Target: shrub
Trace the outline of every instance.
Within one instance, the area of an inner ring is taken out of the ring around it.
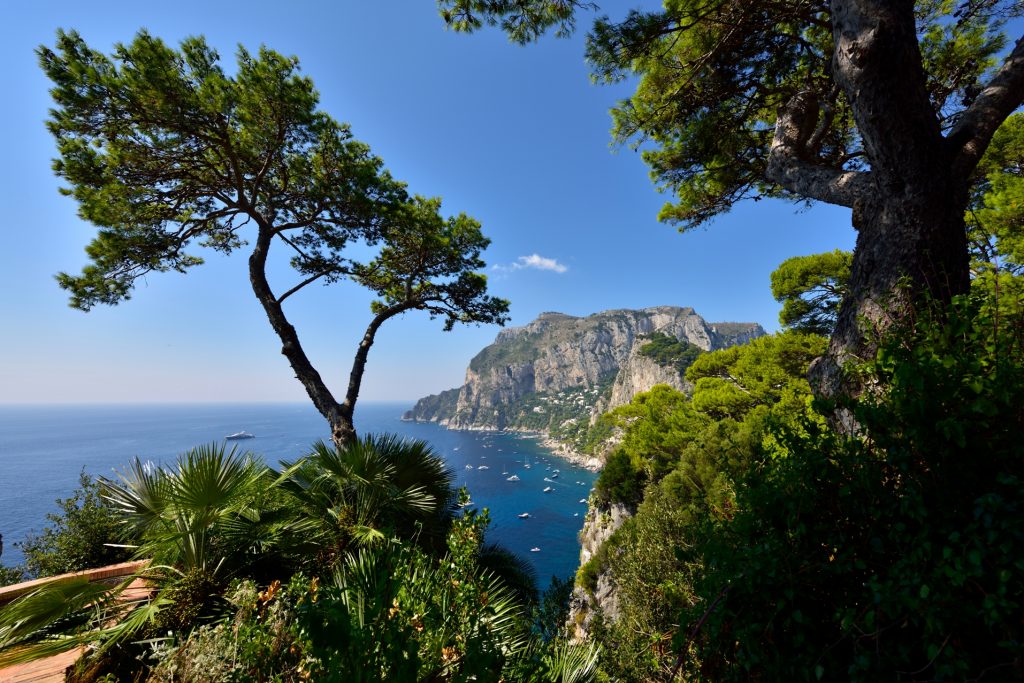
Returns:
[[[1024,300],[958,299],[951,308],[911,322],[881,341],[876,360],[860,369],[879,391],[850,405],[861,430],[856,437],[842,437],[812,422],[777,431],[775,443],[766,443],[737,492],[739,512],[732,520],[709,520],[700,547],[707,570],[697,589],[702,600],[685,614],[676,645],[681,650],[692,632],[701,674],[714,680],[921,680],[1018,679],[1024,675],[1024,627],[1019,619],[1024,602],[1024,406]]]
[[[27,572],[36,577],[50,576],[127,561],[131,555],[128,549],[111,545],[125,542],[121,519],[109,503],[102,497],[99,483],[82,471],[79,477],[79,486],[70,497],[56,501],[61,512],[46,515],[50,525],[39,535],[31,534],[20,545],[25,557]]]

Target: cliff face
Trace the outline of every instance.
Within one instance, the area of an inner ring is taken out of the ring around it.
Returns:
[[[584,587],[578,579],[570,599],[569,626],[574,638],[578,640],[587,638],[593,618],[598,614],[610,621],[615,621],[618,617],[618,596],[613,576],[607,569],[603,568],[598,571],[593,587]],[[614,504],[607,508],[590,507],[578,539],[581,543],[580,566],[586,565],[599,551],[602,545],[632,516],[632,512],[624,505]]]
[[[657,384],[665,384],[688,394],[693,388],[684,378],[683,374],[671,365],[664,365],[647,356],[640,353],[642,342],[634,345],[629,355],[622,364],[608,393],[596,405],[591,417],[592,424],[604,413],[616,407],[629,403],[636,394],[649,390]]]
[[[547,432],[558,438],[565,436],[557,430],[571,430],[572,426],[589,424],[593,416],[628,402],[636,392],[650,389],[656,383],[668,383],[680,389],[685,388],[678,373],[636,353],[643,336],[658,332],[690,343],[708,352],[765,334],[760,325],[748,323],[707,323],[690,308],[663,307],[634,310],[612,310],[581,318],[555,313],[544,313],[528,325],[501,331],[494,342],[471,360],[463,387],[422,399],[403,418],[420,421],[435,421],[455,429],[527,429]]]

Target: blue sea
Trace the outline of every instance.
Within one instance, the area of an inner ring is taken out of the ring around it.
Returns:
[[[35,406],[0,406],[0,532],[4,541],[2,564],[13,565],[23,560],[17,544],[29,532],[45,527],[47,513],[56,511],[55,499],[68,496],[77,484],[79,471],[111,477],[133,457],[165,464],[193,446],[222,441],[225,435],[245,430],[257,438],[237,442],[238,448],[250,450],[272,465],[302,456],[313,442],[330,437],[325,421],[312,406],[301,404],[177,404],[169,405]],[[554,456],[533,438],[514,434],[454,431],[432,424],[402,422],[399,417],[410,406],[398,403],[359,403],[354,421],[359,434],[388,432],[429,442],[455,472],[457,483],[468,487],[475,505],[491,509],[489,538],[531,561],[544,588],[552,576],[567,577],[577,570],[579,551],[578,535],[588,506],[578,501],[587,498],[596,475]],[[525,511],[531,515],[527,520],[516,517]],[[514,473],[521,481],[506,481]]]

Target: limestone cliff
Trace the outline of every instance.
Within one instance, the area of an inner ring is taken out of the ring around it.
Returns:
[[[661,366],[637,353],[638,343],[654,332],[687,342],[705,351],[723,348],[765,334],[760,325],[749,323],[707,323],[691,308],[663,306],[637,310],[611,310],[581,318],[558,313],[544,313],[526,326],[504,330],[470,362],[463,387],[422,399],[403,418],[418,421],[434,421],[456,429],[508,429],[541,431],[566,442],[586,429],[596,415],[629,401],[634,394],[663,382],[684,389],[679,372]]]
[[[605,508],[593,506],[589,508],[579,539],[581,544],[580,566],[586,569],[591,559],[602,566],[592,568],[596,575],[584,580],[577,579],[570,602],[569,628],[575,639],[587,638],[594,617],[599,614],[609,621],[618,619],[618,596],[613,575],[603,563],[595,559],[604,543],[634,514],[628,507],[618,504]]]

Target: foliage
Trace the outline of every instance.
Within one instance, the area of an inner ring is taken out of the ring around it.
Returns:
[[[83,471],[79,477],[79,485],[69,498],[56,500],[61,512],[46,515],[50,525],[40,535],[30,534],[21,544],[27,572],[36,577],[52,576],[126,561],[131,554],[129,549],[116,546],[126,541],[120,520],[109,502],[101,496],[101,484]]]
[[[695,385],[692,398],[663,385],[636,396],[632,403],[609,414],[624,428],[622,443],[598,479],[594,492],[600,504],[623,503],[636,506],[636,515],[615,531],[577,575],[577,584],[593,593],[599,573],[609,573],[617,588],[619,614],[617,619],[602,621],[593,636],[604,646],[600,670],[612,680],[669,680],[674,661],[670,640],[678,628],[680,611],[693,605],[705,560],[694,548],[707,519],[729,520],[737,513],[736,488],[764,442],[773,442],[775,427],[805,419],[816,425],[824,422],[810,407],[810,388],[804,376],[810,361],[824,350],[824,337],[791,331],[756,339],[748,344],[700,355],[688,369],[686,378]]]
[[[767,177],[769,152],[780,109],[799,90],[813,91],[817,114],[807,135],[807,152],[816,167],[857,171],[865,168],[864,132],[854,120],[853,111],[833,69],[832,7],[800,2],[707,2],[672,0],[659,11],[631,10],[618,21],[600,15],[588,36],[586,54],[596,80],[612,82],[639,75],[637,91],[613,110],[613,135],[619,143],[631,141],[640,147],[657,185],[676,197],[661,210],[660,219],[688,228],[702,224],[746,198],[794,197]],[[945,128],[957,119],[956,113],[972,103],[1006,41],[1000,32],[1006,17],[1021,13],[1015,2],[970,1],[961,3],[927,1],[915,3],[917,47],[922,55],[926,95]],[[500,25],[516,43],[530,42],[552,26],[562,36],[573,29],[576,11],[595,6],[585,2],[448,0],[438,3],[448,25],[459,31],[474,31],[486,23]],[[797,199],[816,198],[797,192]]]
[[[639,348],[640,355],[650,358],[661,365],[675,367],[681,376],[703,350],[685,340],[678,339],[662,332],[654,332],[647,336],[651,340]]]
[[[531,2],[504,0],[439,0],[438,4],[442,17],[450,28],[457,31],[470,31],[480,28],[485,22],[491,25],[500,25],[512,41],[522,44],[535,40],[549,27],[554,26],[559,37],[569,36],[575,29],[575,10],[597,8],[595,3],[578,0],[538,0]]]
[[[634,509],[643,498],[643,490],[646,479],[645,473],[636,469],[629,454],[624,449],[617,449],[609,455],[595,484],[594,490],[595,500],[599,506],[605,507],[613,503],[619,503]]]
[[[378,543],[395,536],[406,539],[419,538],[424,544],[442,543],[454,509],[453,473],[443,460],[426,442],[401,439],[391,435],[368,435],[342,447],[317,442],[309,455],[295,463],[285,463],[277,483],[288,496],[288,506],[295,523],[302,528],[307,568],[317,573],[334,565],[345,553],[357,547]]]
[[[16,584],[27,580],[27,575],[23,567],[19,566],[8,566],[0,565],[0,587]]]
[[[565,578],[552,577],[550,585],[544,592],[533,609],[533,618],[534,628],[543,640],[547,642],[559,636],[564,636],[574,584],[572,577]]]
[[[975,173],[976,178],[972,188],[971,204],[966,219],[974,264],[975,273],[985,270],[997,269],[1017,275],[1024,273],[1024,232],[1020,229],[1024,221],[1024,113],[1011,115],[995,134]]]
[[[138,554],[153,558],[149,568],[113,587],[76,580],[48,583],[0,610],[0,667],[92,643],[96,649],[75,675],[86,681],[104,675],[150,676],[153,681],[454,680],[591,681],[598,656],[596,646],[570,644],[559,638],[550,621],[563,606],[555,594],[546,598],[535,619],[549,631],[534,631],[535,582],[528,563],[483,540],[489,514],[466,509],[457,517],[450,472],[426,443],[368,436],[341,449],[317,444],[310,455],[276,474],[247,455],[215,446],[193,449],[168,468],[134,462],[118,481],[102,480],[100,484],[114,514],[139,540]],[[154,590],[153,596],[127,600],[125,590],[137,578],[144,578]]]
[[[1021,676],[1020,613],[1024,590],[1021,479],[1024,384],[1024,297],[976,294],[956,300],[951,308],[907,323],[881,341],[876,359],[861,369],[880,390],[851,405],[861,430],[855,437],[841,437],[813,422],[801,421],[778,432],[776,442],[765,442],[738,493],[738,513],[732,518],[709,519],[698,548],[708,569],[697,587],[701,599],[686,612],[675,645],[683,657],[691,646],[702,675],[717,680],[883,680],[964,680],[987,676],[1008,680]]]
[[[257,594],[251,583],[240,586],[233,601],[237,609],[233,623],[201,628],[165,657],[150,681],[285,681],[496,680],[549,681],[588,680],[593,670],[594,648],[554,641],[544,646],[531,638],[523,606],[500,580],[477,565],[481,539],[488,522],[486,513],[466,512],[454,522],[448,535],[448,552],[441,558],[432,557],[410,545],[391,543],[360,549],[340,563],[329,582],[296,574],[288,583],[275,582]]]
[[[840,303],[846,292],[852,263],[852,253],[838,250],[826,253],[794,257],[786,260],[771,273],[771,294],[783,307],[779,314],[779,321],[785,327],[814,334],[829,335],[835,326]]]

